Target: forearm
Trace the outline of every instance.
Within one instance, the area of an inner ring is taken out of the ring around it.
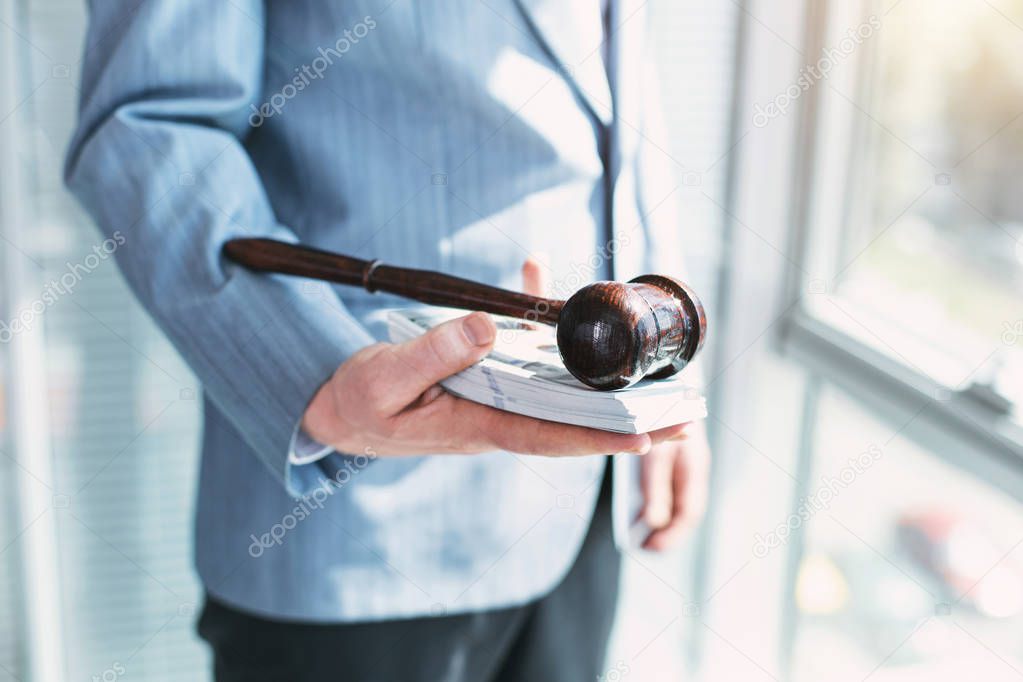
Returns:
[[[262,36],[237,9],[236,16],[219,11],[206,22],[189,22],[189,31],[170,31],[166,26],[205,9],[198,0],[166,0],[147,3],[127,19],[102,2],[94,4],[84,68],[81,122],[68,156],[67,182],[104,233],[124,235],[115,256],[131,288],[199,377],[205,390],[268,467],[287,480],[288,455],[294,428],[317,389],[347,357],[373,341],[366,331],[351,317],[328,286],[251,273],[222,261],[220,245],[230,237],[259,234],[292,241],[296,236],[276,220],[257,173],[241,142],[248,104],[258,99]],[[169,43],[184,34],[194,43],[184,48]],[[160,55],[175,51],[180,57],[169,61]],[[261,11],[262,2],[253,2],[252,11]]]

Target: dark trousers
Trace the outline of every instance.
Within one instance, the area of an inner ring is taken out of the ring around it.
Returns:
[[[507,682],[520,681],[593,682],[602,674],[607,641],[612,624],[618,588],[620,557],[612,542],[610,510],[610,466],[604,476],[596,512],[579,556],[567,576],[550,594],[523,606],[469,614],[354,624],[311,624],[276,621],[249,615],[208,597],[198,625],[199,634],[211,645],[213,656],[217,682],[253,681],[464,682]]]

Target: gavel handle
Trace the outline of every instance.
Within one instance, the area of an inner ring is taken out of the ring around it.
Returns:
[[[238,238],[227,241],[223,247],[223,253],[229,259],[252,270],[293,275],[347,285],[360,286],[371,292],[379,290],[428,304],[485,312],[556,325],[564,301],[527,295],[436,272],[398,267],[266,238]]]

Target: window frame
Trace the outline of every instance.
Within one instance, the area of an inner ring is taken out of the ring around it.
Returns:
[[[843,122],[840,110],[826,96],[828,80],[805,92],[788,113],[759,128],[750,126],[758,104],[763,105],[796,80],[800,68],[833,42],[835,34],[875,12],[880,16],[898,0],[861,0],[857,2],[740,0],[740,21],[728,190],[724,204],[724,245],[713,328],[718,337],[709,363],[711,419],[707,420],[717,461],[700,551],[705,564],[695,592],[701,601],[735,569],[727,560],[727,544],[746,540],[721,525],[721,498],[730,482],[719,470],[732,456],[728,432],[756,433],[756,406],[750,405],[748,384],[761,354],[787,359],[802,376],[802,401],[791,413],[798,439],[794,470],[803,483],[788,491],[790,512],[795,512],[815,466],[816,423],[824,397],[832,386],[901,436],[978,481],[1023,501],[1023,427],[989,405],[973,390],[954,391],[814,315],[807,303],[812,284],[830,270],[821,254],[838,255],[838,229],[855,207],[848,183],[864,182],[850,173],[856,168],[850,153],[864,151],[849,142],[856,126],[876,125],[861,112],[845,116],[845,145],[836,143],[835,129]],[[776,614],[757,624],[763,633],[763,658],[757,660],[785,677],[792,674],[794,647],[801,624],[794,600],[796,579],[807,539],[796,529],[786,547]],[[862,103],[877,48],[855,52],[842,73],[849,95]],[[708,611],[707,620],[718,632],[750,624],[717,609]],[[714,638],[704,636],[694,642],[701,673],[707,675]],[[837,172],[821,177],[827,154],[843,153]],[[766,564],[761,571],[779,570]]]
[[[804,95],[798,121],[803,151],[790,185],[793,210],[790,238],[792,261],[785,284],[786,298],[800,298],[800,303],[785,315],[779,330],[780,352],[856,397],[868,411],[885,420],[935,454],[1019,498],[1023,498],[1023,424],[989,403],[972,385],[953,390],[816,315],[807,303],[815,278],[805,281],[806,274],[830,272],[842,249],[838,241],[847,226],[856,196],[862,196],[865,171],[863,129],[873,123],[832,88],[833,76]],[[808,3],[808,28],[804,41],[805,55],[817,54],[841,27],[854,26],[872,13],[884,14],[879,2],[866,0],[856,3],[823,2]],[[868,41],[854,52],[840,74],[842,90],[862,101],[871,91],[872,66],[881,47]],[[982,457],[964,456],[961,447],[948,447],[953,442]],[[903,417],[907,412],[913,415],[908,424]],[[828,290],[832,282],[823,280]]]

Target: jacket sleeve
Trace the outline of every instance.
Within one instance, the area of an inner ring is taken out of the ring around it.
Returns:
[[[92,0],[83,67],[79,127],[72,140],[65,167],[66,182],[102,231],[119,244],[114,255],[130,287],[196,373],[205,391],[256,453],[294,496],[310,489],[324,475],[319,464],[292,465],[288,456],[294,428],[317,389],[349,355],[374,341],[326,284],[252,273],[224,261],[219,253],[224,240],[239,236],[265,236],[294,241],[294,233],[276,220],[258,174],[242,143],[249,129],[249,115],[261,96],[265,27],[263,0],[149,0],[139,3]]]

